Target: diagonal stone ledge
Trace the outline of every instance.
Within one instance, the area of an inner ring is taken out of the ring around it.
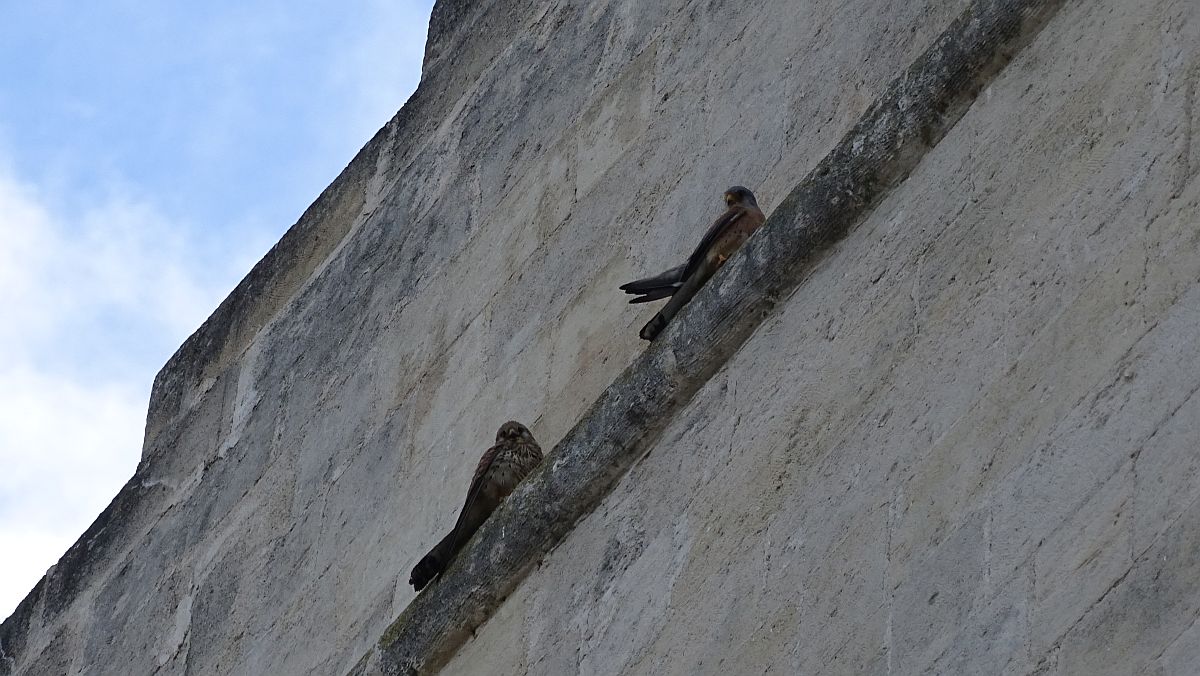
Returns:
[[[758,233],[681,312],[652,346],[623,371],[548,456],[541,469],[514,492],[460,554],[447,572],[407,607],[349,674],[418,674],[436,672],[519,584],[529,571],[603,498],[632,464],[650,449],[669,421],[750,336],[779,301],[799,285],[821,256],[910,174],[923,157],[958,122],[979,93],[1025,44],[1029,43],[1063,4],[1063,0],[974,0],[925,53],[893,81],[845,137],[778,206]]]

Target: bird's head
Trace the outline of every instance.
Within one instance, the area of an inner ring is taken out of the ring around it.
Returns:
[[[514,421],[508,421],[499,428],[496,438],[496,442],[513,442],[517,441],[532,442],[533,438],[529,429],[522,424]]]
[[[758,207],[754,194],[747,188],[740,186],[734,186],[725,191],[724,196],[724,200],[728,207],[743,204]]]

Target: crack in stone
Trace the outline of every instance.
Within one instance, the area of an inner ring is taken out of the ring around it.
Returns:
[[[8,655],[4,649],[3,640],[4,639],[0,638],[0,661],[1,661],[7,664],[10,670],[15,666],[16,661],[15,657]]]

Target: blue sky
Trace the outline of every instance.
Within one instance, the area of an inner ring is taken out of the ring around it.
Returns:
[[[150,385],[157,370],[417,86],[431,0],[344,0],[157,3],[109,0],[86,3],[45,0],[3,4],[0,20],[0,619],[7,615],[132,475],[139,456]]]

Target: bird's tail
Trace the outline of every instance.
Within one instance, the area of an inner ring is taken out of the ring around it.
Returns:
[[[481,490],[479,485],[474,485],[469,492],[463,508],[454,527],[426,556],[421,559],[411,572],[409,583],[418,591],[435,578],[442,574],[450,562],[497,506],[502,497],[497,495],[493,491]]]
[[[410,575],[409,583],[419,592],[431,581],[442,573],[453,555],[457,537],[457,528],[452,530],[416,564]]]
[[[628,302],[632,304],[648,302],[668,297],[674,294],[682,284],[682,279],[686,264],[651,277],[633,281],[620,286],[619,288],[628,294],[638,296]]]

